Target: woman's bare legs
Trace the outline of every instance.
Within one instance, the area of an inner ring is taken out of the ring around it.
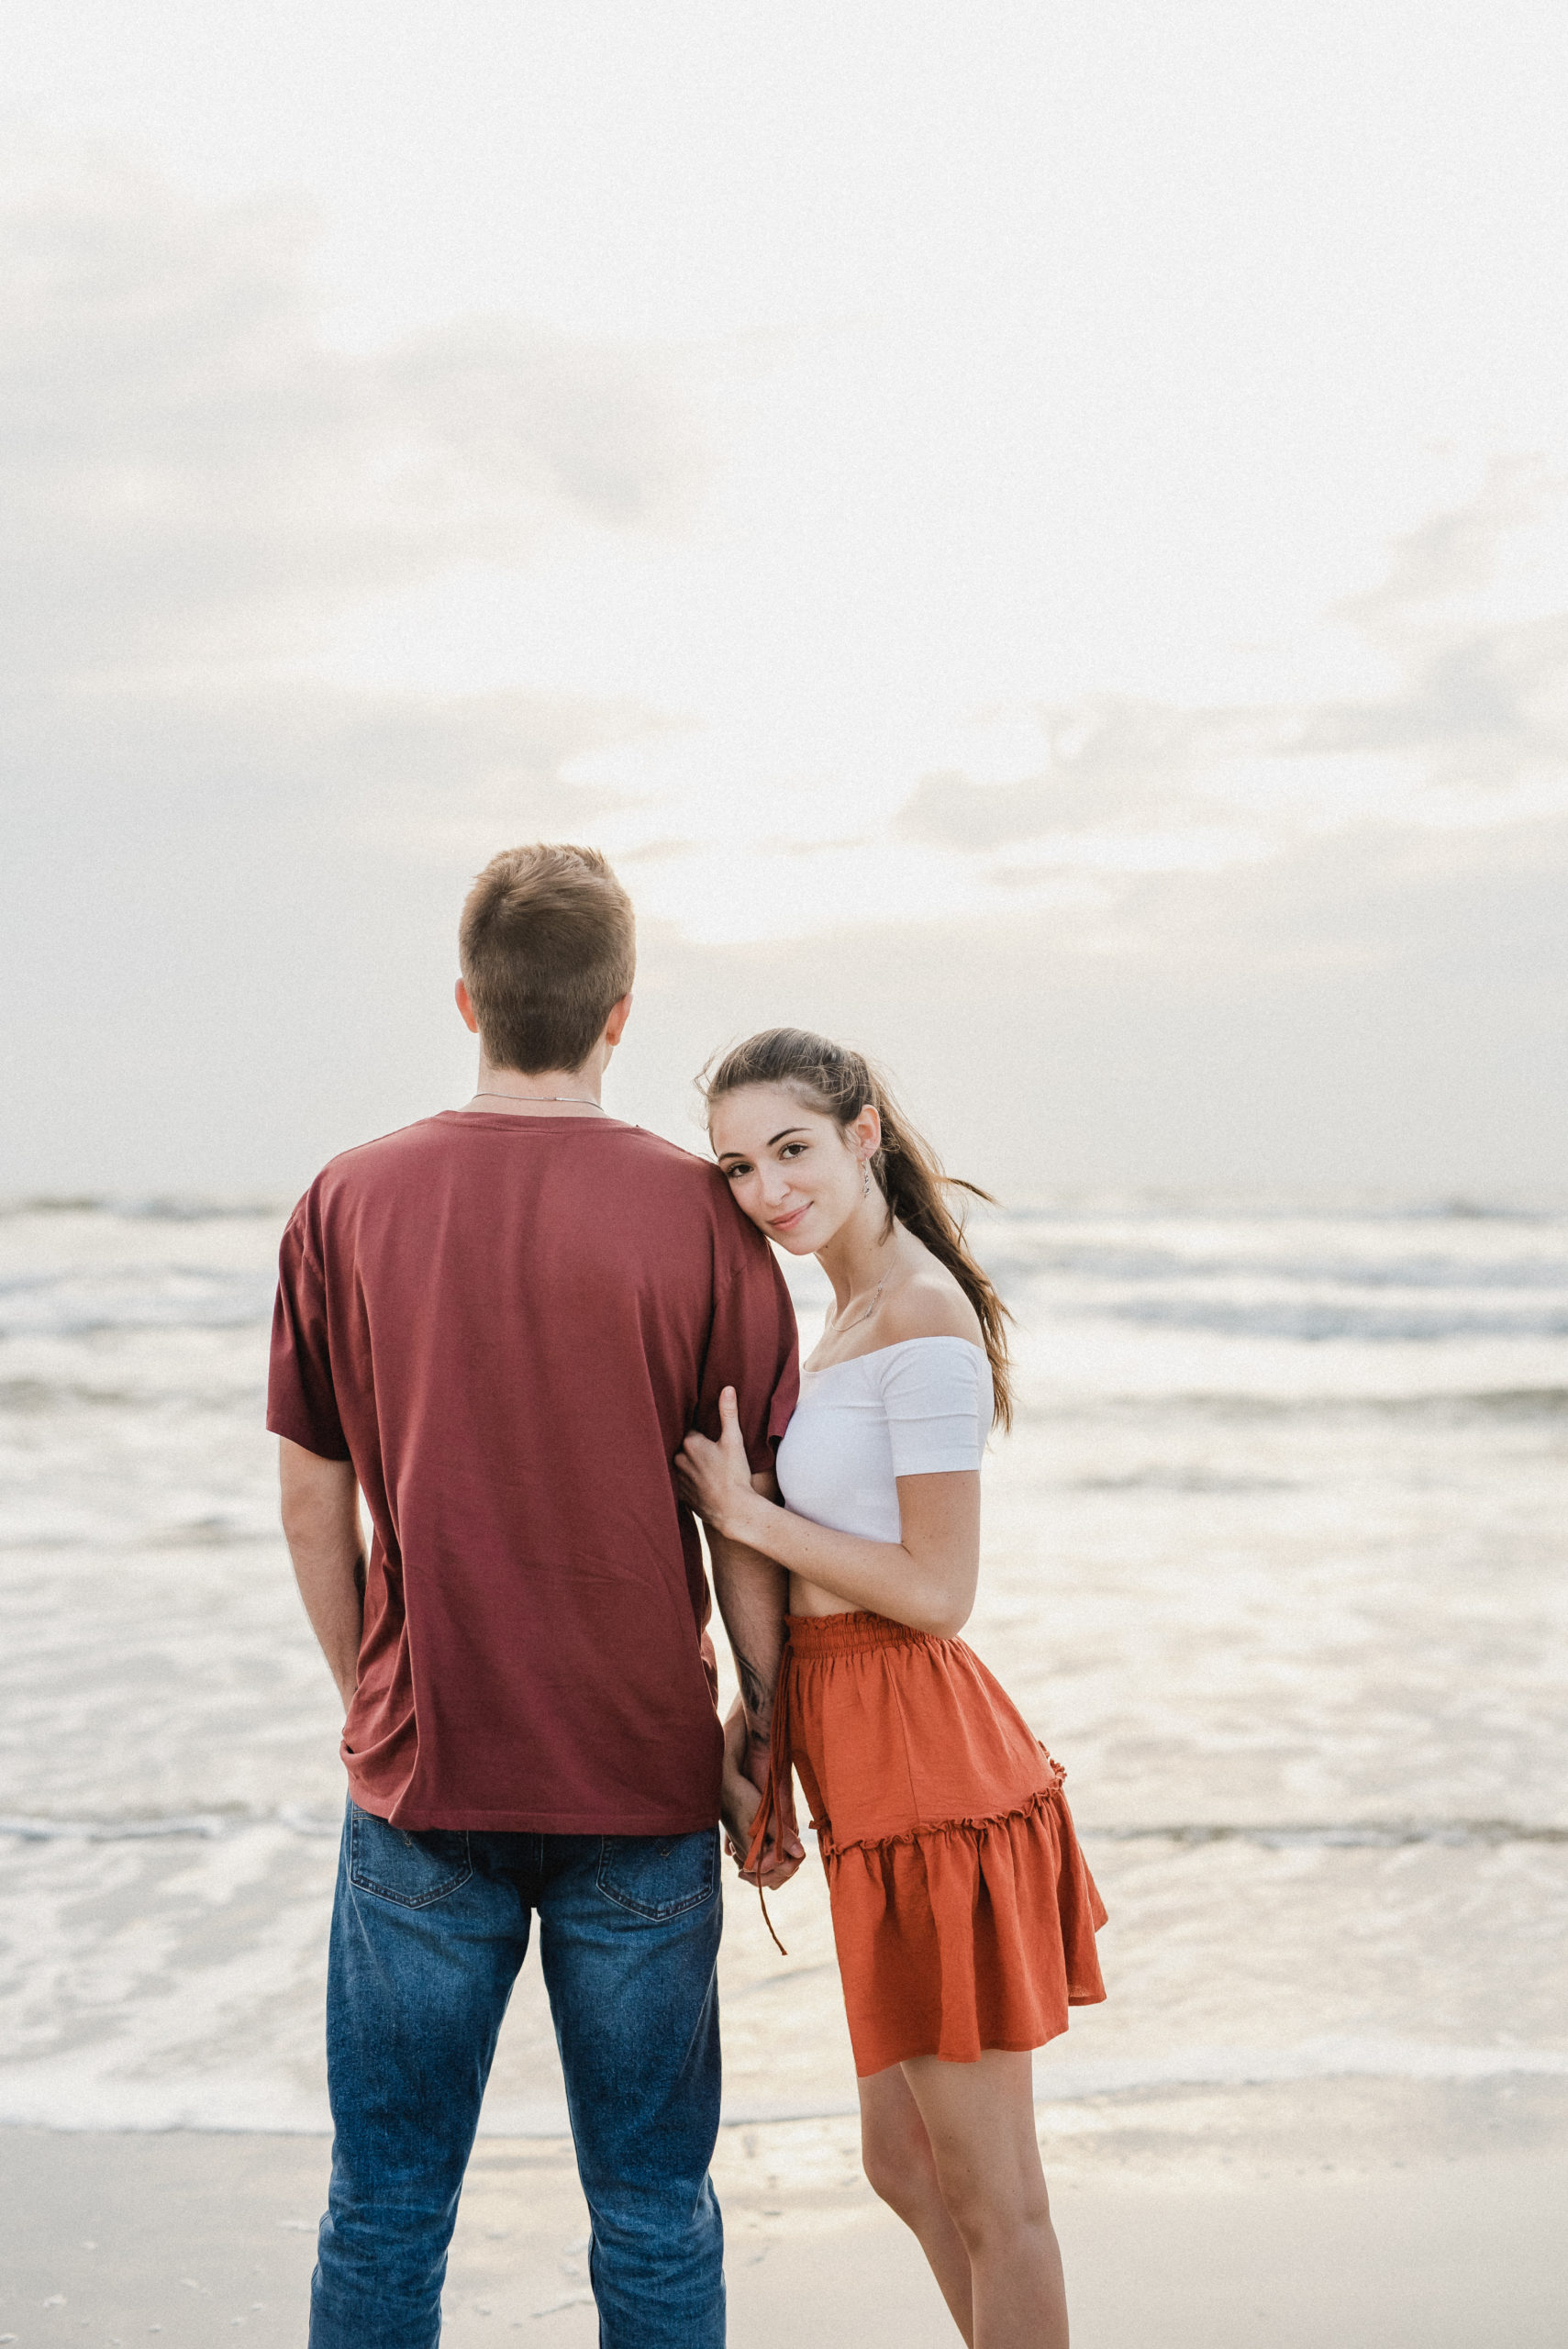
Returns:
[[[1068,2319],[1062,2266],[1035,2133],[1031,2058],[1028,2054],[992,2050],[967,2065],[922,2056],[900,2067],[921,2121],[942,2204],[969,2259],[971,2325],[959,2324],[972,2349],[1068,2349]],[[927,2252],[951,2308],[953,2302],[935,2256]]]
[[[858,2080],[862,2119],[862,2149],[864,2172],[874,2191],[915,2232],[964,2343],[973,2345],[970,2255],[943,2200],[929,2137],[902,2066],[897,2065]]]

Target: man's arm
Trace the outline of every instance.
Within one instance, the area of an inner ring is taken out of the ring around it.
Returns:
[[[767,1782],[776,1681],[784,1645],[789,1577],[784,1570],[751,1549],[707,1531],[707,1540],[717,1598],[729,1641],[740,1686],[738,1704],[726,1725],[725,1824],[742,1858],[759,1794]],[[795,1873],[805,1853],[795,1828],[790,1787],[778,1788],[779,1814],[759,1872],[762,1884],[772,1888]],[[752,1478],[756,1491],[771,1497],[777,1489],[771,1475]]]
[[[710,1531],[707,1537],[717,1598],[730,1643],[750,1735],[765,1748],[769,1742],[776,1682],[784,1644],[788,1590],[788,1572],[754,1550]],[[751,1478],[754,1491],[771,1497],[777,1490],[773,1476],[761,1474]]]
[[[322,1458],[286,1438],[280,1438],[281,1516],[303,1604],[347,1710],[356,1688],[362,1620],[365,1560],[359,1514],[356,1475],[351,1462]]]

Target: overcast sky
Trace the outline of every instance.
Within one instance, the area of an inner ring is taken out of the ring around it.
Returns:
[[[9,0],[0,191],[5,1064],[0,1188],[290,1192],[334,1149],[467,1096],[471,1055],[449,998],[461,895],[495,847],[539,835],[599,841],[639,901],[643,974],[611,1106],[691,1140],[689,1076],[711,1050],[757,1023],[808,1019],[879,1051],[954,1163],[1020,1197],[1059,1184],[1374,1186],[1428,1196],[1561,1185],[1568,1031],[1568,17],[1559,5],[1234,4],[632,6],[582,0],[228,6]]]

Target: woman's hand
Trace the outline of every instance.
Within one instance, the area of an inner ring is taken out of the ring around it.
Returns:
[[[717,1444],[695,1431],[688,1433],[674,1461],[682,1498],[715,1532],[733,1540],[745,1540],[744,1525],[758,1505],[740,1425],[735,1388],[726,1386],[719,1398],[721,1433]]]

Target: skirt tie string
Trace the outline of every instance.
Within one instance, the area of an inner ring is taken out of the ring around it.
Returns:
[[[753,1820],[743,1866],[749,1870],[759,1865],[771,1827],[782,1820],[786,1790],[790,1783],[792,1759],[788,1723],[791,1644],[786,1631],[775,1684],[770,1739],[770,1764],[766,1781]],[[771,1920],[762,1884],[756,1884],[764,1923],[780,1954],[788,1954]]]

